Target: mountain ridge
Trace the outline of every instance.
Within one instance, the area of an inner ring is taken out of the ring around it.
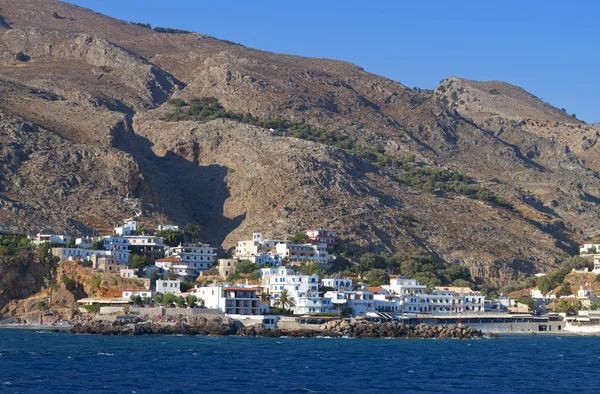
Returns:
[[[495,81],[475,82],[449,76],[432,93],[408,88],[400,83],[368,73],[352,63],[269,53],[228,43],[200,34],[163,34],[62,2],[34,0],[6,1],[0,12],[11,29],[0,30],[0,134],[18,136],[0,150],[9,163],[0,179],[0,221],[22,231],[34,231],[35,223],[57,231],[86,232],[110,229],[110,225],[141,211],[149,226],[165,221],[202,224],[206,240],[230,246],[255,231],[282,236],[311,226],[330,225],[357,251],[424,252],[469,268],[474,277],[493,282],[511,280],[558,266],[564,252],[576,252],[576,241],[599,231],[600,162],[596,157],[598,130],[573,118],[519,88]],[[363,150],[349,150],[282,135],[230,120],[168,122],[164,117],[176,110],[167,100],[178,97],[189,103],[195,97],[215,97],[227,110],[264,119],[281,119],[316,128],[324,135],[336,133]],[[458,172],[472,178],[471,187],[483,188],[512,203],[512,210],[447,190],[452,181],[427,180],[423,172],[416,172],[409,181],[405,168],[376,162],[379,156],[390,162],[409,162],[406,168]],[[41,216],[37,211],[47,196],[54,198]],[[110,156],[110,167],[89,158]],[[39,183],[40,173],[52,181],[46,189]],[[56,146],[64,159],[47,154]],[[18,52],[30,58],[26,61],[15,60]],[[69,197],[79,191],[84,198]],[[20,222],[19,215],[32,219]]]

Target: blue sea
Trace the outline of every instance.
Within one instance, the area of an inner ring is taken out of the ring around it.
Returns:
[[[394,393],[399,392],[454,393],[549,393],[600,392],[600,337],[504,336],[498,339],[468,340],[374,339],[323,339],[156,336],[122,337],[104,337],[19,329],[2,329],[0,333],[0,393],[201,393],[231,392],[250,393]]]

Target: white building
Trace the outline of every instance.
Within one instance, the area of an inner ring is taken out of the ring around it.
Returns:
[[[352,279],[348,278],[330,277],[326,277],[321,280],[321,285],[325,287],[330,287],[337,291],[344,290],[352,290],[353,283]]]
[[[79,248],[91,249],[94,245],[94,243],[93,239],[88,237],[83,237],[85,238],[76,238],[75,242],[75,246]]]
[[[206,268],[200,269],[200,264],[202,263],[190,261],[183,261],[178,257],[173,256],[169,256],[155,261],[155,266],[161,268],[164,274],[168,272],[174,274],[178,276],[182,281],[186,281],[195,280],[198,276],[201,270]]]
[[[204,301],[204,305],[208,308],[217,309],[222,313],[237,315],[261,315],[261,306],[260,301],[257,295],[258,288],[234,287],[206,286],[208,287],[197,287],[193,290],[193,294],[200,299]]]
[[[190,262],[197,263],[193,266],[200,271],[210,269],[215,261],[217,254],[217,249],[206,244],[204,244],[197,246],[184,246],[180,245],[175,247],[170,247],[165,250],[165,257],[177,257],[188,264]]]
[[[296,274],[294,270],[286,268],[280,267],[277,272],[271,275],[268,280],[268,289],[271,296],[270,301],[272,306],[277,306],[281,293],[286,289],[288,294],[294,301],[296,305],[290,308],[294,314],[319,313],[333,311],[331,302],[320,295],[318,289],[319,280],[318,276],[312,275]]]
[[[158,227],[158,231],[179,231],[179,226],[175,225],[167,224],[159,224]]]
[[[91,260],[91,256],[96,255],[99,257],[112,257],[120,264],[128,264],[129,258],[129,251],[118,251],[96,250],[76,248],[68,248],[60,247],[58,248],[51,248],[51,254],[57,257],[62,261],[72,261],[76,260],[89,261]]]
[[[330,291],[325,293],[325,298],[329,299],[338,311],[338,307],[347,307],[351,309],[352,316],[360,316],[370,312],[375,312],[375,300],[373,292],[366,290],[360,291]]]
[[[592,273],[596,273],[596,274],[600,273],[600,254],[598,255],[594,255],[593,262],[593,268]]]
[[[326,244],[328,248],[336,245],[336,232],[322,228],[318,228],[320,229],[310,230],[306,231],[305,233],[308,237],[311,243],[316,244]]]
[[[400,295],[418,295],[426,293],[427,286],[419,284],[416,280],[407,278],[403,276],[392,278],[390,280],[390,285],[382,285],[381,287],[386,290],[392,293]]]
[[[580,248],[580,253],[581,255],[594,254],[600,254],[600,244],[596,244],[590,243],[589,244],[585,244],[581,247]]]
[[[443,313],[452,312],[462,313],[471,312],[485,312],[485,296],[468,288],[458,287],[436,287],[428,297],[429,312],[434,313],[439,312]]]
[[[48,243],[56,245],[69,245],[71,242],[71,237],[67,235],[59,235],[47,233],[39,233],[35,236],[28,236],[28,238],[32,244],[37,246],[44,243]]]
[[[289,243],[285,240],[262,240],[262,233],[253,233],[253,240],[239,241],[235,253],[235,257],[240,260],[248,260],[256,264],[264,264],[274,266],[280,266],[282,263],[282,256],[277,253],[276,248],[277,245]]]
[[[152,256],[162,256],[164,249],[163,237],[161,237],[146,235],[134,235],[118,236],[114,235],[110,236],[101,237],[102,242],[105,250],[120,251],[129,251],[130,253],[143,254],[148,254]]]
[[[485,312],[485,296],[469,288],[453,287],[437,287],[429,293],[426,292],[426,286],[420,284],[415,280],[402,277],[390,279],[390,285],[380,286],[391,294],[374,294],[376,311],[385,312],[446,314],[455,313]]]
[[[556,297],[556,295],[551,292],[547,294],[542,294],[542,292],[537,288],[535,288],[530,290],[530,294],[531,298],[536,299],[555,299]]]
[[[115,234],[122,236],[127,235],[135,234],[137,231],[137,227],[138,223],[135,221],[126,221],[123,225],[119,226],[116,226],[114,229]]]
[[[120,277],[125,278],[130,278],[130,279],[134,278],[138,278],[138,277],[135,273],[135,269],[123,268],[119,270],[119,273]]]
[[[152,298],[154,293],[150,290],[143,290],[135,289],[133,290],[126,290],[122,292],[122,298],[126,299],[130,299],[133,296],[139,296],[143,298]]]
[[[276,253],[283,258],[287,258],[291,262],[315,262],[321,264],[329,264],[331,259],[330,255],[327,251],[327,244],[319,244],[315,245],[311,244],[278,244],[276,247]]]
[[[181,293],[181,280],[177,279],[178,280],[158,279],[156,282],[156,294],[163,294],[172,293],[177,295]]]

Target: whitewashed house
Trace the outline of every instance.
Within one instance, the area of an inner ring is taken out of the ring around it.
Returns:
[[[336,237],[336,231],[329,230],[322,228],[317,229],[304,231],[308,237],[311,243],[316,244],[325,244],[329,247],[333,247],[337,244]]]
[[[32,244],[38,246],[42,244],[47,243],[55,245],[69,245],[71,242],[71,237],[67,235],[59,235],[48,233],[39,233],[34,236],[28,236],[28,238]]]
[[[165,294],[170,293],[178,295],[181,294],[181,280],[177,279],[178,280],[158,279],[156,282],[156,294]]]
[[[337,291],[346,290],[352,290],[353,284],[352,279],[348,278],[341,278],[333,276],[329,276],[331,277],[326,277],[321,281],[321,285],[325,287],[330,287]]]
[[[137,232],[137,228],[138,224],[137,221],[129,220],[120,226],[116,226],[114,229],[115,234],[122,236],[127,235],[135,234]]]
[[[133,290],[124,290],[122,293],[122,298],[126,299],[130,299],[133,296],[139,296],[143,298],[152,298],[154,293],[150,290],[143,290],[135,289]]]
[[[327,251],[327,244],[319,244],[315,245],[311,244],[279,244],[275,246],[277,254],[283,258],[287,258],[291,262],[314,262],[323,265],[328,265],[331,261],[331,257]]]
[[[235,254],[235,258],[242,260],[248,260],[256,264],[264,264],[272,266],[280,266],[282,263],[282,257],[275,249],[277,245],[288,243],[286,240],[274,240],[262,239],[262,233],[253,233],[252,240],[240,241],[237,246]]]
[[[160,268],[163,273],[172,273],[178,276],[180,280],[184,281],[188,281],[195,280],[199,274],[201,270],[199,262],[185,261],[182,260],[178,257],[173,256],[169,256],[155,261],[155,266]]]
[[[366,290],[360,291],[330,291],[325,293],[325,298],[331,300],[331,303],[336,306],[336,311],[338,306],[346,307],[350,308],[352,312],[352,316],[360,316],[370,312],[375,312],[375,301],[373,292]]]
[[[106,257],[111,257],[115,259],[118,264],[128,264],[129,256],[129,251],[118,251],[96,250],[77,248],[70,248],[60,247],[58,248],[51,248],[51,254],[57,257],[62,261],[76,261],[74,260],[91,261],[91,256]]]
[[[180,245],[175,247],[168,247],[165,251],[165,257],[176,257],[187,263],[196,263],[193,268],[197,268],[198,272],[212,268],[212,267],[217,255],[217,249],[207,244],[202,244],[197,246],[189,245],[184,246]]]
[[[261,305],[260,300],[257,295],[258,288],[242,287],[230,287],[212,286],[200,287],[196,286],[192,293],[198,298],[203,300],[206,307],[212,309],[218,309],[219,312],[234,315],[261,315]]]
[[[280,267],[277,272],[269,277],[268,282],[268,289],[271,296],[270,300],[271,306],[277,306],[281,294],[285,289],[296,304],[295,306],[290,308],[294,314],[320,313],[333,311],[331,302],[319,295],[319,280],[318,276],[312,275],[296,274],[294,270],[288,268]]]
[[[180,229],[178,225],[166,224],[159,224],[158,227],[158,231],[179,231],[179,229]]]
[[[590,244],[585,244],[581,247],[580,248],[580,254],[583,255],[596,254],[600,254],[600,244],[588,243]]]
[[[75,246],[79,248],[90,249],[94,246],[94,242],[92,238],[86,237],[82,237],[84,238],[76,238],[75,242]]]

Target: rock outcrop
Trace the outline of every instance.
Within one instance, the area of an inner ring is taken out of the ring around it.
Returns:
[[[129,319],[121,319],[110,322],[106,322],[101,320],[93,320],[75,324],[71,330],[71,333],[78,334],[116,335],[149,335],[153,334],[162,335],[214,335],[218,336],[235,335],[237,331],[242,325],[242,323],[225,316],[218,315],[210,316],[185,316],[180,318],[177,323],[170,323],[150,322],[139,318]]]
[[[149,322],[139,318],[127,319],[120,319],[113,321],[91,320],[75,324],[70,331],[74,334],[119,335],[212,335],[223,336],[230,335],[273,338],[280,337],[312,338],[321,337],[381,338],[420,338],[453,339],[469,339],[480,338],[484,335],[478,330],[468,327],[420,324],[416,326],[409,326],[396,321],[382,323],[365,320],[337,320],[326,323],[319,329],[304,329],[292,330],[288,329],[266,328],[262,325],[254,326],[245,326],[240,322],[225,316],[217,315],[209,316],[184,316],[176,323]]]

